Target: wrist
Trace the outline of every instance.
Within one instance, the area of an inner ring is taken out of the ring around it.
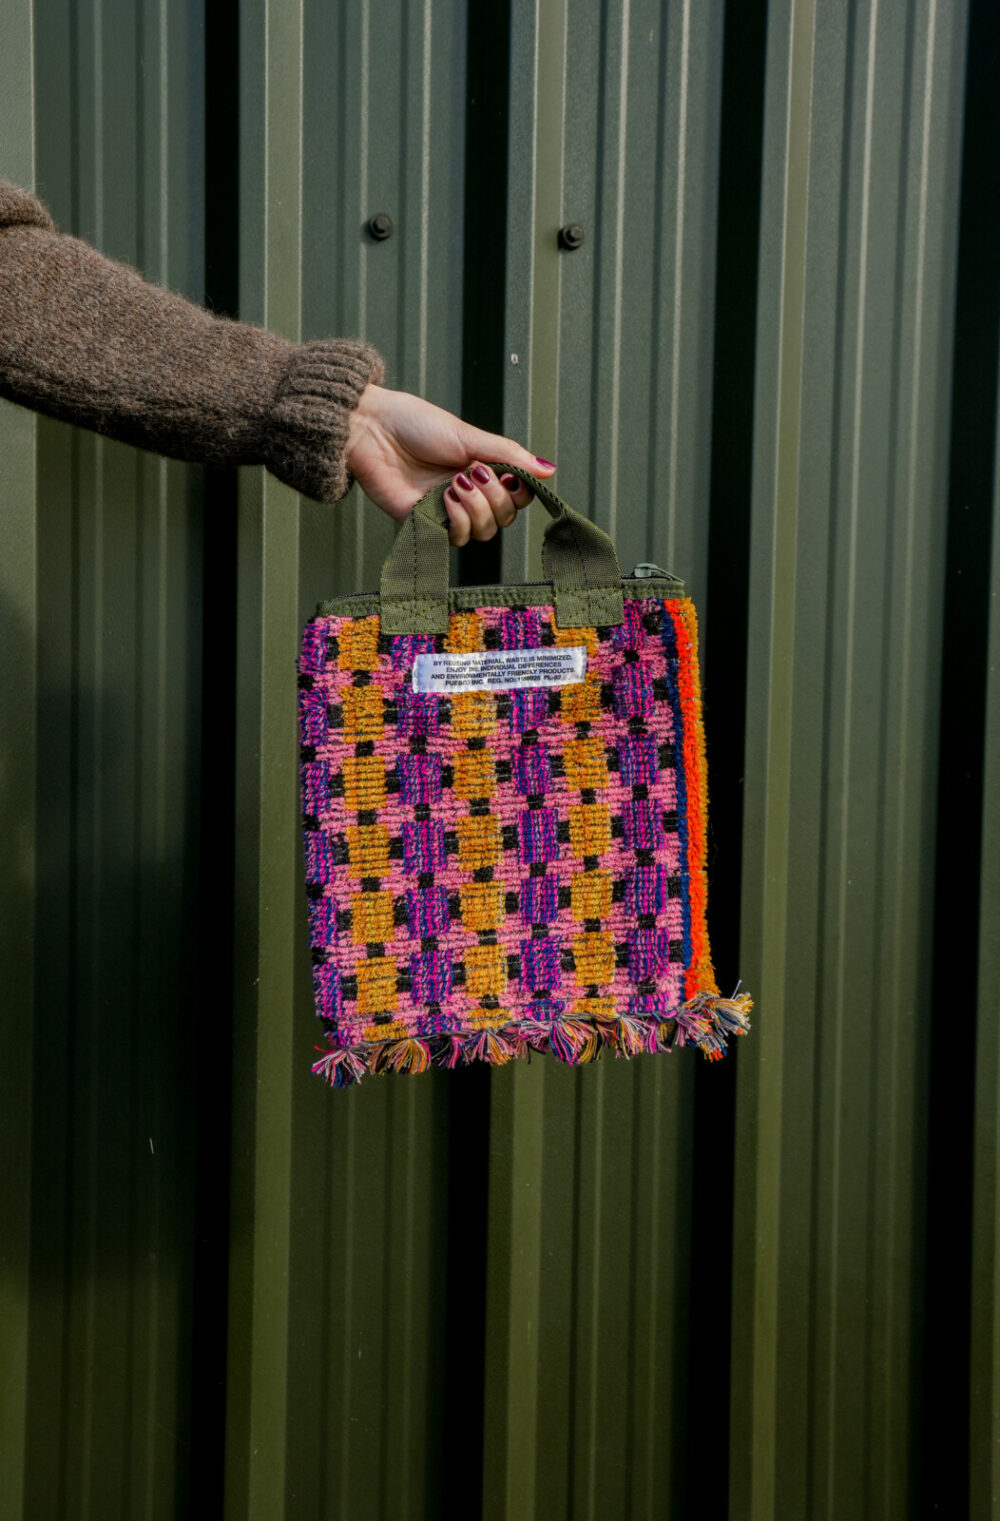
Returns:
[[[349,471],[353,474],[352,460],[359,446],[370,437],[377,425],[383,404],[384,388],[375,381],[371,381],[363,389],[347,420],[347,434],[344,452],[345,463]]]

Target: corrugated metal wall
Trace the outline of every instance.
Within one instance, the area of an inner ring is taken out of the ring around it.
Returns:
[[[1,1218],[5,1257],[3,1453],[0,1510],[29,1517],[172,1514],[185,1508],[190,1478],[198,1060],[197,974],[202,573],[198,479],[185,469],[4,406],[4,651],[12,680],[3,682],[4,840],[17,862],[3,889],[14,896],[3,917],[21,943],[3,976],[4,1084],[4,1186],[16,1189]],[[4,175],[42,186],[60,223],[180,290],[201,296],[202,74],[197,16],[160,5],[4,6],[1,33]],[[215,1054],[225,1081],[226,1049]]]
[[[746,835],[743,905],[744,970],[761,992],[760,1038],[739,1071],[733,1390],[741,1390],[743,1441],[734,1430],[732,1487],[751,1515],[908,1515],[917,1500],[922,1382],[930,1370],[917,1325],[930,1308],[926,1292],[929,989],[934,945],[934,820],[941,674],[941,640],[965,30],[962,6],[771,7],[764,151],[748,661]],[[954,1478],[946,1513],[964,1514]]]
[[[392,526],[362,502],[322,510],[261,474],[188,470],[2,406],[0,773],[4,1164],[0,1171],[0,1516],[387,1518],[538,1518],[1000,1516],[997,1179],[1000,1174],[998,675],[996,472],[1000,209],[994,192],[1000,27],[988,1],[705,0],[322,3],[318,0],[15,0],[0,13],[0,175],[40,188],[61,225],[196,299],[299,338],[359,332],[385,352],[391,380],[558,458],[561,490],[615,533],[623,563],[652,558],[687,578],[701,612],[713,820],[711,926],[721,982],[743,978],[758,998],[753,1035],[719,1068],[687,1059],[439,1073],[332,1093],[309,1074],[314,1041],[297,820],[294,665],[299,627],[319,598],[375,582]],[[530,515],[460,568],[468,580],[533,571],[540,529]],[[376,210],[394,217],[394,237],[376,244],[364,230]],[[583,247],[559,250],[558,227],[583,225]]]

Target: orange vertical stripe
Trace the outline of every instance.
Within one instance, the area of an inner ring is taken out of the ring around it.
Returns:
[[[685,975],[685,990],[688,999],[703,991],[718,993],[712,961],[707,928],[707,880],[705,867],[707,850],[707,769],[700,689],[697,619],[693,601],[686,598],[665,603],[674,625],[678,655],[678,684],[684,729],[682,761],[686,786],[690,915],[692,950],[691,964]]]

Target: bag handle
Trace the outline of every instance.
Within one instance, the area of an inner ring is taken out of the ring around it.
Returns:
[[[522,469],[494,462],[493,470],[513,473],[534,492],[549,514],[542,545],[543,575],[552,584],[556,623],[562,628],[621,624],[624,615],[620,567],[612,541],[602,530],[571,508],[542,481]],[[382,568],[380,598],[381,629],[387,634],[442,633],[448,630],[449,555],[448,520],[441,487],[421,498],[403,524]]]

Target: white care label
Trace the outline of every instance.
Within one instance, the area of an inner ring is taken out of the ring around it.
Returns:
[[[582,682],[586,674],[587,654],[585,646],[502,650],[457,654],[435,653],[419,654],[415,659],[412,676],[412,690],[422,693],[447,693],[531,687],[555,687]]]

